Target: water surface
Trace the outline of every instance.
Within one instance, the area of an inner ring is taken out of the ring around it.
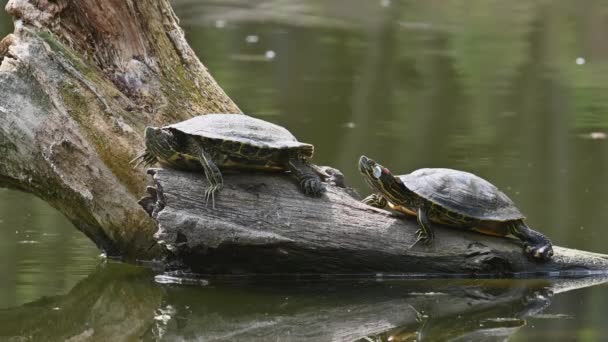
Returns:
[[[373,158],[397,173],[407,173],[419,167],[449,167],[473,172],[493,182],[516,202],[531,226],[547,234],[557,245],[607,253],[605,224],[608,220],[608,141],[600,137],[608,131],[608,54],[604,36],[608,29],[608,3],[598,0],[582,2],[561,0],[549,2],[344,0],[320,1],[199,1],[177,0],[172,2],[193,48],[224,89],[245,112],[288,127],[299,138],[316,146],[315,163],[338,167],[360,194],[370,193],[354,168],[361,153]],[[545,281],[469,281],[445,280],[293,282],[211,282],[208,286],[157,284],[151,271],[132,266],[100,263],[97,249],[57,212],[31,195],[0,189],[0,339],[17,336],[33,340],[63,340],[71,338],[106,340],[158,339],[215,340],[347,340],[428,339],[495,340],[505,336],[517,341],[538,338],[598,341],[608,334],[604,321],[608,293],[606,284],[567,292],[558,284]],[[0,16],[2,36],[11,30],[10,21]]]

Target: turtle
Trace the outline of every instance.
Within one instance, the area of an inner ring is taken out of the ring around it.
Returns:
[[[320,197],[326,190],[321,178],[322,172],[319,168],[308,161],[313,157],[314,145],[300,142],[285,128],[275,124],[243,114],[205,114],[163,127],[146,127],[144,132],[145,150],[131,161],[136,167],[141,164],[152,165],[157,161],[175,169],[193,171],[203,171],[209,184],[205,194],[206,201],[211,200],[215,208],[215,194],[221,190],[223,185],[222,169],[237,169],[271,171],[288,171],[298,180],[300,188],[304,193],[313,197]]]
[[[434,239],[433,225],[440,224],[451,227],[477,231],[484,234],[503,237],[515,237],[523,242],[525,252],[534,259],[543,261],[548,260],[553,256],[553,248],[549,239],[542,234],[532,229],[524,222],[525,218],[510,198],[485,179],[468,172],[445,168],[423,168],[408,174],[395,176],[384,166],[365,156],[360,156],[358,167],[364,179],[376,193],[364,198],[363,203],[379,208],[389,208],[398,212],[416,216],[419,227],[415,244],[419,242],[430,244]]]

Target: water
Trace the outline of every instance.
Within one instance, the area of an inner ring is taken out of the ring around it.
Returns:
[[[91,273],[99,262],[100,251],[65,218],[43,201],[29,194],[0,188],[0,261],[0,309],[24,304],[44,297],[68,292],[77,282]]]
[[[192,46],[224,89],[246,113],[286,126],[301,140],[316,145],[315,163],[338,167],[362,194],[370,193],[356,172],[355,163],[361,153],[374,158],[396,173],[406,173],[421,167],[449,167],[473,172],[492,181],[516,202],[531,226],[547,234],[557,245],[607,253],[604,222],[608,221],[608,142],[600,133],[608,133],[608,51],[605,47],[608,5],[601,1],[506,2],[382,1],[354,0],[310,1],[179,1],[172,2]],[[30,195],[0,189],[0,335],[62,340],[75,336],[100,340],[141,339],[262,340],[336,339],[355,340],[366,337],[372,340],[427,338],[434,341],[449,338],[492,340],[507,336],[516,341],[540,338],[598,341],[607,333],[603,320],[608,294],[606,284],[560,293],[554,284],[543,281],[496,281],[418,280],[383,282],[355,280],[308,283],[280,282],[233,282],[210,280],[206,287],[186,277],[183,285],[155,283],[154,273],[137,267],[100,263],[97,250],[58,213]],[[7,33],[11,29],[6,17],[1,17],[0,30]]]
[[[451,339],[466,341],[475,340],[501,340],[508,338],[525,341],[540,337],[556,337],[560,340],[601,340],[608,331],[603,323],[604,304],[608,298],[607,285],[599,285],[581,290],[576,287],[602,282],[607,279],[519,280],[404,280],[397,281],[349,280],[308,282],[269,280],[253,282],[245,279],[211,279],[209,286],[154,284],[152,271],[135,266],[120,264],[103,264],[66,294],[38,300],[23,306],[0,310],[0,336],[21,340],[79,340],[120,341],[142,340],[253,341],[412,341],[416,338],[431,341]]]

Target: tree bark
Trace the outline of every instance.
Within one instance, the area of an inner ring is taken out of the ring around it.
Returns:
[[[139,201],[158,223],[157,239],[172,253],[176,260],[195,271],[205,273],[245,273],[384,274],[388,276],[409,272],[435,274],[504,276],[519,273],[531,275],[583,275],[608,270],[608,256],[565,248],[555,247],[555,256],[548,262],[534,261],[525,256],[520,241],[482,235],[450,228],[438,227],[434,243],[430,247],[419,244],[413,247],[417,225],[415,220],[397,216],[363,204],[343,187],[330,185],[326,194],[320,199],[308,198],[300,192],[294,181],[286,175],[268,174],[225,174],[224,188],[216,197],[215,208],[206,205],[204,193],[207,185],[205,177],[200,174],[164,169],[149,169],[154,184],[148,191],[150,195]]]
[[[117,1],[71,0],[10,0],[5,9],[14,17],[15,31],[0,41],[0,186],[10,186],[33,193],[57,208],[109,255],[122,255],[129,258],[149,258],[159,255],[159,248],[151,248],[155,224],[136,203],[145,182],[144,171],[131,169],[129,162],[143,147],[143,130],[146,125],[162,125],[188,118],[201,113],[236,113],[240,111],[216,83],[189,47],[168,0]]]

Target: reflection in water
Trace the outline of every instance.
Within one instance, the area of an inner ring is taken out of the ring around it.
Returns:
[[[75,286],[67,295],[45,298],[16,308],[0,310],[0,339],[12,338],[16,340],[47,341],[63,341],[71,338],[77,341],[82,340],[119,341],[140,336],[154,323],[154,311],[161,306],[162,289],[152,285],[151,273],[144,269],[130,266],[109,264],[102,266]]]
[[[607,278],[592,278],[549,280],[397,280],[393,281],[355,280],[327,280],[312,282],[281,280],[276,281],[211,279],[209,286],[162,285],[155,283],[153,272],[136,266],[109,263],[102,265],[91,275],[79,283],[66,295],[42,299],[22,306],[0,310],[0,339],[54,340],[81,339],[124,341],[136,339],[151,340],[258,341],[398,341],[429,340],[492,340],[519,335],[522,328],[530,328],[531,322],[563,320],[561,313],[548,310],[554,294],[606,282]],[[570,319],[580,325],[585,320]],[[593,291],[598,286],[581,291]]]
[[[81,279],[89,275],[99,262],[99,250],[65,218],[43,201],[31,195],[17,191],[0,188],[0,308],[18,305],[46,296],[66,293]]]
[[[339,167],[363,196],[369,192],[354,168],[361,153],[382,160],[397,174],[422,167],[449,167],[471,171],[489,180],[506,192],[529,217],[529,225],[547,234],[556,244],[607,253],[604,224],[608,219],[608,183],[603,180],[608,171],[608,53],[605,42],[607,3],[603,1],[574,2],[569,0],[514,2],[474,0],[469,1],[267,0],[198,1],[173,0],[191,45],[217,80],[244,111],[282,125],[316,147],[315,162]],[[509,337],[514,340],[529,340],[548,337],[599,340],[608,334],[605,324],[607,295],[606,285],[550,296],[568,289],[567,282],[519,281],[422,281],[235,284],[211,282],[209,286],[157,284],[151,271],[123,265],[104,265],[90,274],[99,262],[95,248],[60,215],[29,195],[0,189],[0,309],[0,329],[0,341],[11,335],[27,340],[151,340],[155,339],[218,340],[333,340],[390,341],[421,339],[492,340]],[[0,13],[2,37],[11,30],[10,19]],[[176,279],[159,278],[170,284]]]

